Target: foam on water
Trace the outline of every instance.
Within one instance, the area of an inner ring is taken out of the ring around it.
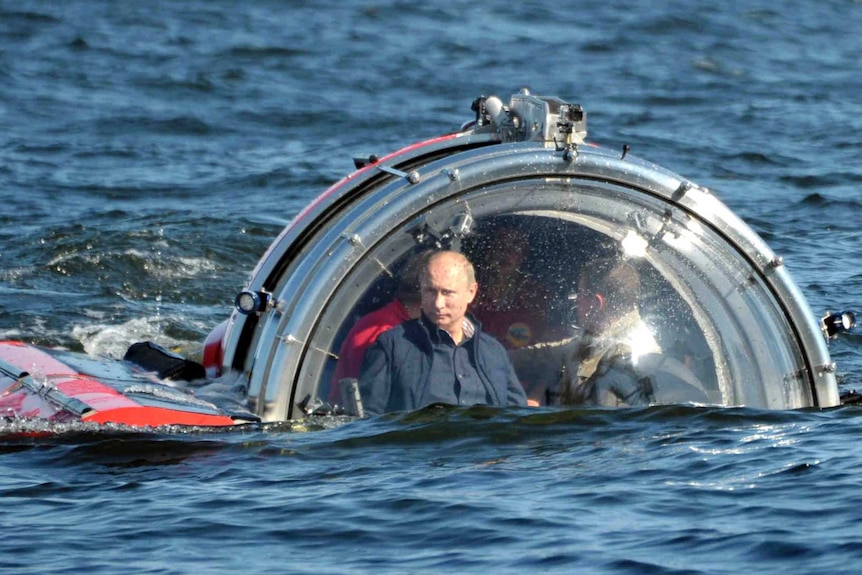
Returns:
[[[73,326],[71,336],[81,344],[85,352],[94,356],[104,356],[112,358],[122,358],[132,343],[143,341],[153,341],[169,349],[184,349],[190,343],[177,340],[165,335],[163,331],[163,318],[157,317],[132,319],[120,324],[115,325],[92,323],[81,326]]]

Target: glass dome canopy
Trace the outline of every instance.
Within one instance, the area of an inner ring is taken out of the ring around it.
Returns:
[[[491,311],[475,309],[477,317],[515,354],[529,354],[534,344],[562,339],[577,334],[576,298],[580,271],[589,261],[610,257],[626,259],[641,276],[639,311],[663,351],[685,370],[687,385],[658,385],[657,403],[690,402],[780,409],[838,405],[837,386],[822,334],[781,261],[755,233],[708,191],[654,164],[583,143],[585,120],[579,107],[523,93],[512,97],[508,108],[495,99],[481,100],[476,123],[462,132],[412,146],[367,165],[323,194],[276,239],[252,275],[248,291],[265,294],[267,303],[257,313],[233,315],[223,342],[223,370],[241,370],[249,375],[252,406],[265,420],[279,420],[299,416],[317,401],[333,397],[333,375],[342,339],[360,316],[387,303],[408,260],[423,248],[452,247],[462,250],[476,264],[480,293],[494,291],[496,303],[513,298],[529,282],[534,316],[541,315],[541,329],[492,331],[496,319]],[[536,381],[525,375],[521,380],[539,403],[553,404],[556,380]],[[518,271],[502,271],[497,255],[519,252]]]

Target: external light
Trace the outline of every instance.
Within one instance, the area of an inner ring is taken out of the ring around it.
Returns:
[[[267,307],[271,299],[271,295],[269,293],[262,291],[257,292],[248,290],[244,290],[237,295],[235,299],[235,306],[238,311],[243,314],[247,314],[264,311]]]
[[[855,314],[851,311],[845,311],[833,314],[828,312],[822,317],[820,323],[822,332],[826,338],[833,339],[837,338],[839,334],[852,330],[856,325]]]

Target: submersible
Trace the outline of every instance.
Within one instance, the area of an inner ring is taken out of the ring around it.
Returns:
[[[90,358],[18,342],[0,342],[0,414],[8,419],[77,420],[142,426],[171,424],[220,426],[252,421],[277,421],[345,411],[345,405],[332,404],[335,369],[344,337],[359,318],[389,302],[407,262],[422,249],[461,250],[478,264],[480,288],[496,271],[482,264],[488,251],[510,249],[501,230],[518,228],[526,244],[519,270],[542,288],[535,293],[542,321],[541,332],[515,317],[497,336],[513,352],[523,353],[545,337],[564,337],[578,330],[574,301],[581,269],[596,259],[611,257],[627,260],[640,274],[639,312],[661,347],[663,355],[684,368],[691,384],[671,396],[656,396],[656,403],[676,402],[775,409],[836,406],[842,403],[826,341],[855,321],[845,314],[828,315],[818,322],[780,257],[709,189],[623,150],[607,149],[587,141],[587,114],[581,105],[520,90],[506,101],[494,96],[476,98],[469,120],[458,130],[387,154],[355,157],[356,171],[330,187],[293,218],[256,265],[229,316],[205,341],[202,366],[151,345],[139,346],[123,360]],[[242,408],[228,409],[199,397],[200,379],[242,381],[246,391]],[[190,379],[198,385],[177,387],[176,381]],[[501,302],[510,298],[505,289],[497,295]]]

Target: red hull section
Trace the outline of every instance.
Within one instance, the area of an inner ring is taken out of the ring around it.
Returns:
[[[167,425],[210,426],[234,426],[235,421],[212,404],[197,399],[190,395],[147,378],[146,374],[135,373],[129,366],[113,367],[106,372],[105,381],[100,380],[99,375],[83,373],[63,361],[62,353],[17,342],[0,342],[0,417],[64,422],[73,421],[120,424],[136,427],[153,427]]]

